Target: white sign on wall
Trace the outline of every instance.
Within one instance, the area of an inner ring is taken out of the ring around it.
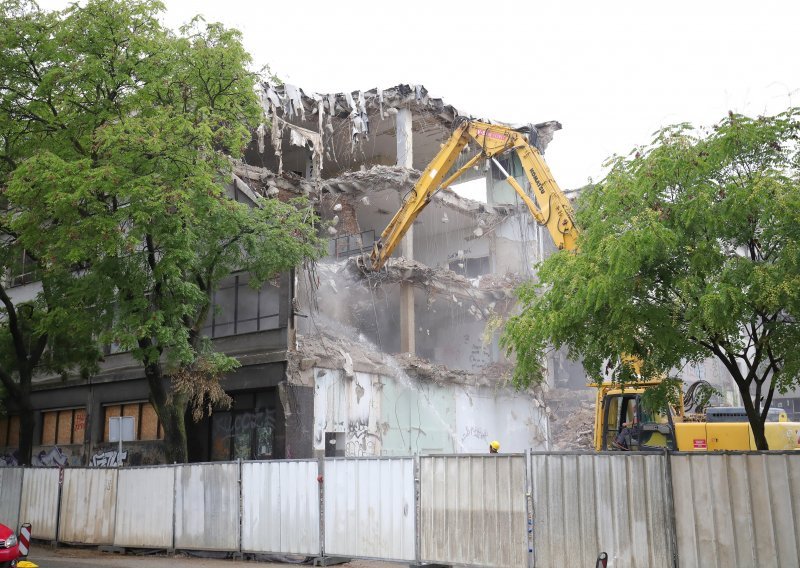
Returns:
[[[122,417],[109,417],[109,442],[130,441],[135,441],[135,418],[131,416],[124,416]]]

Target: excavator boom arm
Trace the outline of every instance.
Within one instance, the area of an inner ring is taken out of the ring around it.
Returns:
[[[508,127],[468,120],[460,124],[427,167],[418,181],[375,244],[370,258],[372,270],[379,270],[389,258],[417,217],[430,201],[436,191],[448,186],[481,159],[490,159],[494,161],[523,201],[536,221],[545,226],[559,249],[576,250],[578,229],[574,225],[572,209],[566,197],[553,179],[549,169],[536,148],[531,146],[523,133]],[[511,151],[516,151],[533,191],[533,199],[524,190],[515,179],[504,170],[495,157]],[[443,178],[454,165],[459,154],[472,141],[481,150],[448,178]]]

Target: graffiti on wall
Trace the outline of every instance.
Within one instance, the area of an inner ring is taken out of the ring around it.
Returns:
[[[0,467],[11,467],[19,465],[18,454],[16,450],[14,451],[0,456]]]
[[[95,467],[118,467],[123,465],[128,456],[128,452],[125,450],[120,451],[115,449],[111,450],[101,450],[94,454],[91,459],[90,466]]]
[[[70,456],[66,453],[58,446],[52,446],[49,450],[43,449],[36,453],[35,450],[31,458],[31,465],[39,467],[63,467],[69,465]],[[7,466],[17,466],[21,464],[21,460],[19,459],[18,450],[0,456],[0,467]]]
[[[233,415],[215,415],[212,424],[212,454],[215,459],[262,459],[272,457],[275,425],[275,414],[273,409],[267,409],[256,412],[239,412]]]
[[[352,421],[348,424],[346,445],[345,450],[345,455],[349,457],[375,456],[378,455],[379,442],[381,438],[378,434],[369,431],[368,425],[368,421],[363,419]]]
[[[69,457],[58,446],[54,446],[48,451],[42,450],[36,455],[32,456],[32,465],[46,467],[63,467],[68,465]]]
[[[475,438],[479,440],[488,440],[488,432],[485,430],[476,426],[468,426],[464,431],[461,437],[461,441],[463,442],[470,438]]]

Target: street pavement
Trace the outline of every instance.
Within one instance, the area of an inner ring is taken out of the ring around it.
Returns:
[[[287,568],[298,564],[201,558],[182,553],[171,556],[165,555],[143,555],[102,552],[95,548],[58,547],[54,548],[35,543],[31,548],[28,559],[42,568],[76,568],[97,567],[120,568]],[[407,564],[360,560],[354,560],[346,564],[338,565],[344,568],[404,568]]]

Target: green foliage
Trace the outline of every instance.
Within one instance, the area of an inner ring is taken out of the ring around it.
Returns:
[[[190,399],[202,404],[203,394],[186,392],[194,368],[200,385],[234,368],[235,361],[204,348],[201,331],[215,286],[234,269],[251,272],[253,286],[321,253],[313,215],[306,201],[287,203],[263,199],[253,207],[229,199],[223,185],[230,181],[231,158],[240,157],[263,115],[255,91],[257,76],[247,69],[250,62],[238,32],[198,18],[175,35],[157,20],[164,5],[155,1],[92,0],[60,12],[43,12],[34,4],[18,0],[4,0],[0,18],[0,82],[0,182],[9,208],[0,218],[6,238],[5,267],[25,248],[37,261],[46,287],[35,301],[34,334],[44,335],[72,324],[84,331],[67,337],[82,346],[113,342],[132,352],[151,377],[163,373],[182,376],[183,397],[153,392],[155,405]],[[5,346],[0,357],[14,352]],[[159,390],[155,378],[150,387]]]
[[[646,378],[658,377],[686,362],[715,356],[729,369],[745,398],[766,416],[759,397],[787,391],[800,383],[800,328],[795,321],[800,311],[800,195],[798,172],[798,112],[794,108],[778,116],[752,118],[731,114],[714,127],[700,133],[684,123],[659,131],[650,146],[611,160],[611,171],[603,182],[584,191],[577,205],[577,221],[582,230],[578,252],[561,251],[539,266],[539,281],[518,290],[523,312],[508,323],[502,343],[517,355],[518,366],[515,380],[520,386],[543,380],[538,361],[549,346],[567,347],[571,356],[581,358],[588,373],[596,381],[603,377],[622,352],[646,361],[641,374]],[[635,378],[629,365],[620,365],[610,374],[622,383]],[[757,396],[750,398],[751,385]]]
[[[641,399],[642,409],[647,413],[654,415],[660,413],[666,413],[669,408],[676,409],[680,409],[680,399],[682,384],[682,380],[672,377],[663,380],[653,387],[648,389],[642,394]]]

